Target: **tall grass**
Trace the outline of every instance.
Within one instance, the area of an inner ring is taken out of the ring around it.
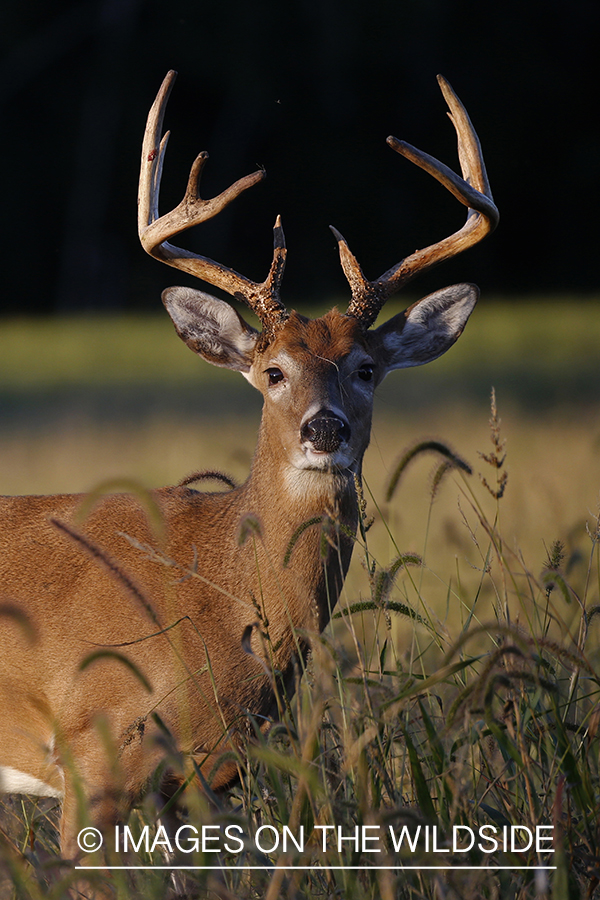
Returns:
[[[185,791],[186,822],[221,839],[182,857],[187,866],[204,867],[186,873],[185,893],[204,892],[223,898],[432,898],[593,898],[600,879],[600,700],[598,639],[600,571],[598,509],[584,507],[576,520],[562,520],[550,537],[541,525],[526,551],[514,542],[513,509],[519,509],[519,480],[494,402],[486,442],[469,464],[441,438],[421,440],[399,455],[382,478],[366,476],[354,564],[328,630],[311,638],[312,654],[306,671],[299,670],[294,698],[280,697],[280,717],[265,735],[257,722],[254,736],[234,752],[240,779],[227,793],[216,795],[210,791],[210,773],[198,770]],[[59,867],[52,808],[18,798],[4,803],[0,839],[1,896],[62,897],[75,874]],[[153,850],[151,843],[129,853],[127,864],[151,867],[113,873],[109,880],[119,897],[162,898],[170,882],[159,840]],[[495,826],[500,836],[519,825],[517,848],[524,846],[525,829],[552,828],[553,841],[521,851],[499,847],[478,838],[471,849],[453,848],[452,838],[485,826]],[[150,793],[127,823],[137,839],[157,834],[162,800]],[[425,511],[416,528],[406,515],[404,496],[414,481]],[[166,763],[191,774],[165,737]],[[453,553],[441,554],[437,536],[439,520]],[[434,463],[433,473],[425,489],[420,467],[426,458]],[[236,826],[243,843],[222,840],[226,826]],[[534,459],[520,476],[524,483],[537,476]],[[401,849],[394,847],[406,827]]]

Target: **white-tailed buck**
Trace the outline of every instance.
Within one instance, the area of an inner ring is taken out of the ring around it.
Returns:
[[[315,321],[286,310],[279,296],[286,254],[281,221],[275,224],[273,261],[266,281],[258,284],[217,263],[168,243],[177,234],[215,215],[244,190],[264,178],[262,170],[243,178],[211,201],[199,198],[198,179],[208,155],[201,153],[193,164],[184,200],[171,212],[159,217],[158,197],[167,137],[160,139],[165,106],[176,73],[168,73],[149,114],[142,152],[139,197],[139,236],[147,253],[246,302],[262,322],[262,332],[253,329],[226,301],[178,286],[165,291],[162,299],[182,340],[208,362],[239,371],[265,398],[256,452],[247,482],[232,491],[205,493],[187,484],[152,491],[157,517],[135,496],[120,492],[98,500],[80,526],[75,518],[83,498],[75,495],[6,497],[0,501],[0,790],[52,796],[62,799],[61,842],[64,857],[77,856],[76,786],[83,785],[93,821],[101,830],[121,819],[144,790],[164,755],[156,713],[188,761],[193,760],[215,790],[235,778],[235,763],[218,759],[258,723],[264,728],[277,713],[274,688],[289,681],[296,660],[306,653],[309,634],[325,629],[350,562],[358,515],[356,486],[370,434],[374,389],[392,369],[423,364],[443,354],[460,335],[479,295],[475,285],[457,284],[424,298],[376,329],[371,327],[387,298],[415,275],[477,243],[493,229],[498,221],[477,137],[466,112],[446,81],[438,79],[457,133],[462,178],[435,159],[390,136],[389,146],[431,174],[469,210],[460,231],[406,257],[373,282],[367,280],[342,235],[334,231],[352,296],[345,314],[333,309]],[[322,559],[322,521],[328,527],[328,558]],[[112,740],[117,760],[106,750]]]

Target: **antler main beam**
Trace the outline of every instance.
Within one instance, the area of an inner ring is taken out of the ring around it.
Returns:
[[[199,181],[209,154],[201,152],[192,165],[184,198],[174,210],[160,217],[158,210],[159,193],[165,154],[169,136],[169,131],[161,138],[164,116],[168,99],[177,73],[171,69],[165,78],[149,113],[142,148],[138,200],[138,233],[143,247],[151,256],[223,290],[245,303],[260,319],[267,334],[272,334],[289,315],[279,297],[287,253],[284,235],[279,215],[274,226],[274,252],[269,274],[264,282],[257,283],[210,259],[172,245],[168,241],[183,231],[215,216],[244,191],[261,181],[266,173],[261,169],[240,179],[216,197],[205,201],[199,194]]]
[[[393,149],[429,173],[468,208],[467,220],[461,229],[437,243],[413,253],[391,268],[375,281],[368,281],[344,238],[336,229],[331,228],[338,242],[341,263],[352,292],[352,298],[346,314],[360,320],[365,329],[371,326],[388,298],[416,275],[474,245],[495,229],[500,216],[493,200],[479,140],[465,108],[443,76],[438,76],[438,82],[450,110],[448,114],[457,132],[459,157],[463,178],[459,176],[443,163],[407,143],[390,136],[386,141]]]

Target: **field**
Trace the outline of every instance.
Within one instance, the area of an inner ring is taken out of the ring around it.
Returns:
[[[383,837],[380,845],[330,844],[259,848],[248,839],[241,852],[218,857],[232,868],[219,875],[198,869],[187,884],[218,897],[463,898],[594,898],[600,881],[600,698],[598,521],[600,493],[600,319],[596,300],[481,304],[459,343],[442,359],[421,369],[392,373],[381,388],[365,468],[365,519],[336,619],[315,646],[309,669],[282,723],[247,746],[238,786],[209,806],[201,792],[187,791],[190,824],[236,824],[249,836],[270,825],[269,835],[315,833],[315,826],[340,825],[346,837],[361,828]],[[190,471],[216,468],[241,481],[248,472],[260,414],[259,398],[239,376],[204,365],[180,344],[165,318],[6,320],[0,329],[0,494],[86,491],[111,478],[133,478],[145,487],[177,482]],[[6,799],[0,819],[0,897],[63,897],[74,874],[59,865],[50,804]],[[446,854],[454,830],[486,827],[554,828],[554,853],[475,846]],[[114,874],[113,887],[121,897],[164,897],[166,873],[155,868]],[[439,828],[438,852],[419,843],[396,850],[393,840],[403,829]],[[137,835],[157,824],[150,799],[128,823]],[[136,850],[138,865],[161,864],[160,847]],[[190,855],[190,866],[214,865],[214,856],[200,850]],[[492,387],[498,410],[489,408]],[[285,871],[275,865],[306,866]]]

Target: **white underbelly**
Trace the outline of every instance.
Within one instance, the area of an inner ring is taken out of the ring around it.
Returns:
[[[0,766],[0,793],[19,793],[47,797],[53,797],[59,799],[63,799],[63,792],[54,788],[42,781],[32,776],[11,767],[4,766]]]

